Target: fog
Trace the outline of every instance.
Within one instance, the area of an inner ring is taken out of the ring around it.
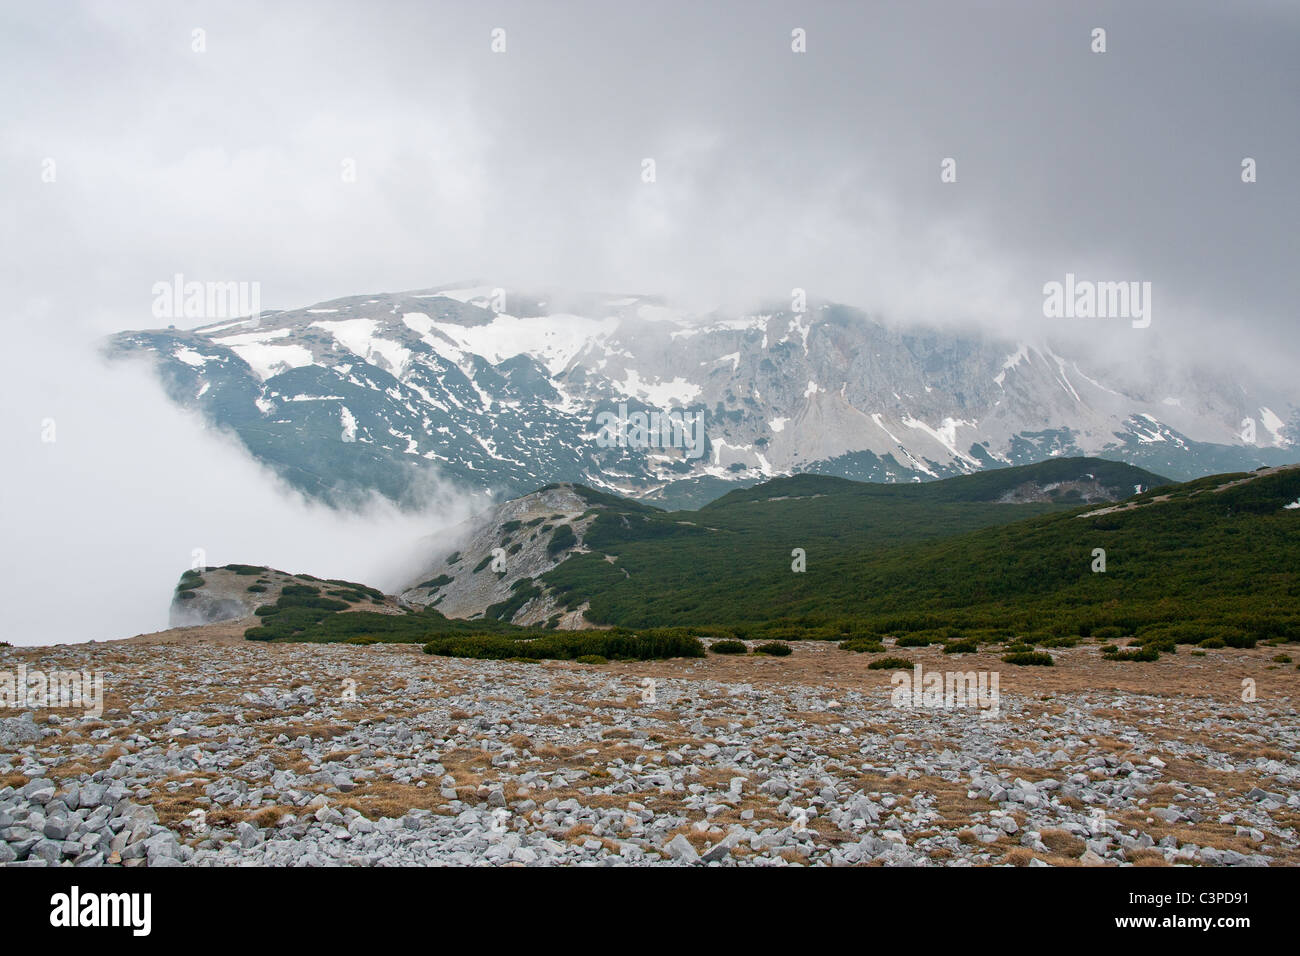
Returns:
[[[110,638],[162,625],[170,586],[199,546],[213,563],[254,562],[381,583],[384,562],[409,538],[469,507],[431,488],[432,513],[413,523],[377,504],[366,517],[325,513],[286,493],[231,442],[196,428],[138,371],[101,369],[89,356],[98,336],[149,326],[153,283],[173,277],[260,283],[263,308],[297,308],[337,296],[420,288],[479,276],[506,287],[661,293],[691,307],[742,306],[806,289],[811,298],[847,302],[893,324],[955,325],[1018,338],[1082,341],[1106,362],[1201,363],[1292,384],[1295,369],[1300,132],[1300,6],[1280,0],[1081,3],[851,2],[378,2],[8,4],[0,13],[0,280],[6,373],[3,567],[11,590],[2,640]],[[1045,320],[1042,286],[1070,274],[1100,280],[1152,283],[1152,327]],[[43,419],[56,419],[57,441],[40,442]],[[1106,29],[1106,53],[1091,52],[1093,29]],[[1257,182],[1241,181],[1243,158],[1257,162]],[[939,181],[944,159],[956,160],[956,182]],[[806,31],[806,52],[792,52],[792,29]],[[504,52],[492,52],[493,30],[504,30]]]
[[[428,549],[419,539],[465,519],[475,509],[475,500],[431,485],[423,510],[404,514],[382,498],[350,514],[308,502],[252,459],[234,437],[204,427],[198,419],[168,402],[142,362],[106,364],[93,349],[72,342],[53,350],[50,342],[18,339],[0,360],[6,387],[0,417],[7,436],[4,475],[4,509],[0,513],[0,576],[6,591],[1,639],[23,645],[114,639],[166,628],[172,590],[199,550],[205,564],[247,563],[358,581],[389,590],[408,583]]]

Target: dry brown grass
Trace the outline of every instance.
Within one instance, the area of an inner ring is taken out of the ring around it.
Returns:
[[[1078,858],[1086,849],[1085,841],[1066,830],[1058,829],[1045,829],[1039,832],[1041,841],[1054,855]]]

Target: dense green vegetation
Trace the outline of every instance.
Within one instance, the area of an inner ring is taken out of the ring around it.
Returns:
[[[1007,471],[915,486],[868,486],[816,476],[800,476],[734,492],[696,513],[600,515],[585,538],[593,554],[574,556],[541,578],[569,608],[590,601],[589,620],[628,627],[655,625],[729,625],[739,638],[856,640],[870,646],[886,635],[900,637],[902,646],[959,641],[962,648],[1019,638],[1026,654],[1036,646],[1069,646],[1084,638],[1130,638],[1161,651],[1213,637],[1237,648],[1269,639],[1300,640],[1300,509],[1284,509],[1300,495],[1300,471],[1281,472],[1216,492],[1229,475],[1137,495],[1140,507],[1092,516],[1102,506],[996,505],[961,501],[969,493],[952,487],[968,481],[1023,481]],[[793,548],[806,549],[806,572],[791,571]],[[1091,570],[1097,548],[1106,550],[1106,571]],[[1079,463],[1050,462],[1077,472]]]
[[[532,633],[526,637],[496,636],[441,636],[426,643],[423,649],[426,654],[483,659],[576,659],[598,657],[605,659],[643,660],[676,657],[702,657],[705,653],[703,645],[698,639],[677,629],[650,629],[635,633],[620,628],[607,631],[583,631]]]
[[[422,643],[427,654],[485,659],[647,659],[704,656],[704,649],[694,629],[655,628],[636,631],[619,628],[595,631],[561,632],[516,626],[493,619],[475,620],[449,619],[432,608],[398,614],[346,610],[349,604],[318,595],[311,586],[289,585],[275,605],[267,605],[256,610],[264,624],[247,629],[244,636],[249,640],[321,643],[341,642],[359,644],[390,643]],[[524,579],[514,599],[528,592],[528,580]]]
[[[1162,484],[1162,478],[1118,463],[1076,458],[917,485],[869,485],[821,476],[796,476],[738,490],[695,512],[666,512],[587,489],[594,519],[583,536],[586,548],[536,580],[522,579],[478,621],[452,620],[431,609],[383,615],[335,607],[362,586],[340,582],[324,595],[292,586],[246,636],[259,640],[419,642],[432,654],[493,658],[633,658],[703,654],[699,636],[723,637],[713,650],[726,654],[746,640],[784,647],[792,640],[834,640],[846,651],[883,656],[889,642],[900,648],[939,645],[948,655],[994,650],[1010,664],[1050,666],[1048,650],[1093,642],[1107,661],[1148,662],[1183,645],[1229,649],[1300,639],[1300,510],[1284,507],[1300,498],[1300,470],[1284,471],[1217,491],[1226,481],[1250,476],[1218,476],[1134,495],[1123,509],[1099,515],[1106,505],[998,504],[991,501],[1030,482],[1069,481],[1087,475],[1115,487]],[[541,628],[506,624],[527,602],[549,593],[566,609],[588,602],[587,618],[612,630],[577,632],[556,631],[557,614]],[[547,523],[538,531],[571,544],[572,527]],[[872,668],[911,667],[905,658],[877,656]],[[1105,551],[1105,571],[1093,571],[1097,548]],[[792,569],[798,548],[807,560],[802,571]]]
[[[576,536],[570,524],[562,524],[555,528],[547,547],[548,555],[554,555],[574,546],[576,542]]]
[[[318,601],[331,601],[331,606],[303,603],[314,600],[309,596],[284,595],[274,604],[259,608],[256,613],[264,619],[261,626],[249,628],[244,637],[253,640],[288,640],[319,643],[346,641],[372,643],[422,643],[440,635],[529,634],[536,632],[495,621],[470,621],[448,618],[432,608],[398,614],[369,611],[345,611],[349,605],[326,598]]]
[[[537,586],[528,578],[520,578],[512,586],[512,596],[506,600],[490,606],[486,610],[484,616],[489,619],[507,621],[525,604],[542,593],[541,588]]]
[[[192,591],[202,587],[206,584],[199,570],[191,569],[183,573],[179,582],[176,587],[176,591],[179,595],[184,596],[184,592]]]
[[[1096,458],[1064,458],[1020,467],[989,470],[934,482],[893,484],[857,482],[835,477],[807,474],[779,478],[751,487],[730,492],[698,510],[702,514],[744,502],[755,502],[821,495],[889,501],[922,501],[932,503],[991,503],[1027,482],[1046,484],[1076,480],[1088,475],[1119,498],[1129,497],[1137,483],[1148,489],[1170,486],[1170,480],[1151,472],[1122,463]]]

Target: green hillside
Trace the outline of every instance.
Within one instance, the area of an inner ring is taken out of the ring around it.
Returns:
[[[953,638],[968,630],[984,638],[1017,634],[1067,638],[1113,627],[1123,636],[1181,626],[1234,642],[1299,634],[1300,510],[1284,507],[1300,498],[1300,469],[1287,469],[1214,491],[1236,474],[1142,493],[1132,509],[1090,516],[1106,506],[1090,505],[1000,523],[988,509],[1009,509],[1015,518],[1052,505],[995,505],[962,501],[972,476],[906,489],[921,498],[806,475],[732,493],[698,512],[649,516],[601,515],[587,538],[595,553],[574,556],[541,578],[572,608],[589,601],[588,620],[626,626],[741,625],[753,634],[820,637],[926,631]],[[806,550],[806,572],[791,571],[795,547]],[[1091,570],[1096,548],[1105,549],[1106,571]]]

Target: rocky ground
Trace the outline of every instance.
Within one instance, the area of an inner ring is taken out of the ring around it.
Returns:
[[[1271,659],[1286,648],[1179,653],[1148,664],[1103,662],[1095,645],[1055,651],[1056,667],[1011,667],[990,653],[947,658],[935,649],[898,651],[934,670],[998,670],[1000,715],[983,720],[976,709],[898,708],[890,702],[890,672],[866,669],[871,657],[808,641],[783,660],[753,656],[596,665],[467,661],[428,657],[412,646],[266,645],[240,641],[236,625],[212,625],[130,642],[0,650],[0,672],[17,668],[104,670],[107,700],[99,718],[66,711],[0,712],[0,862],[10,865],[479,864],[945,865],[1300,864],[1300,727],[1295,708],[1300,671]],[[1243,700],[1243,682],[1254,681],[1255,700]]]

